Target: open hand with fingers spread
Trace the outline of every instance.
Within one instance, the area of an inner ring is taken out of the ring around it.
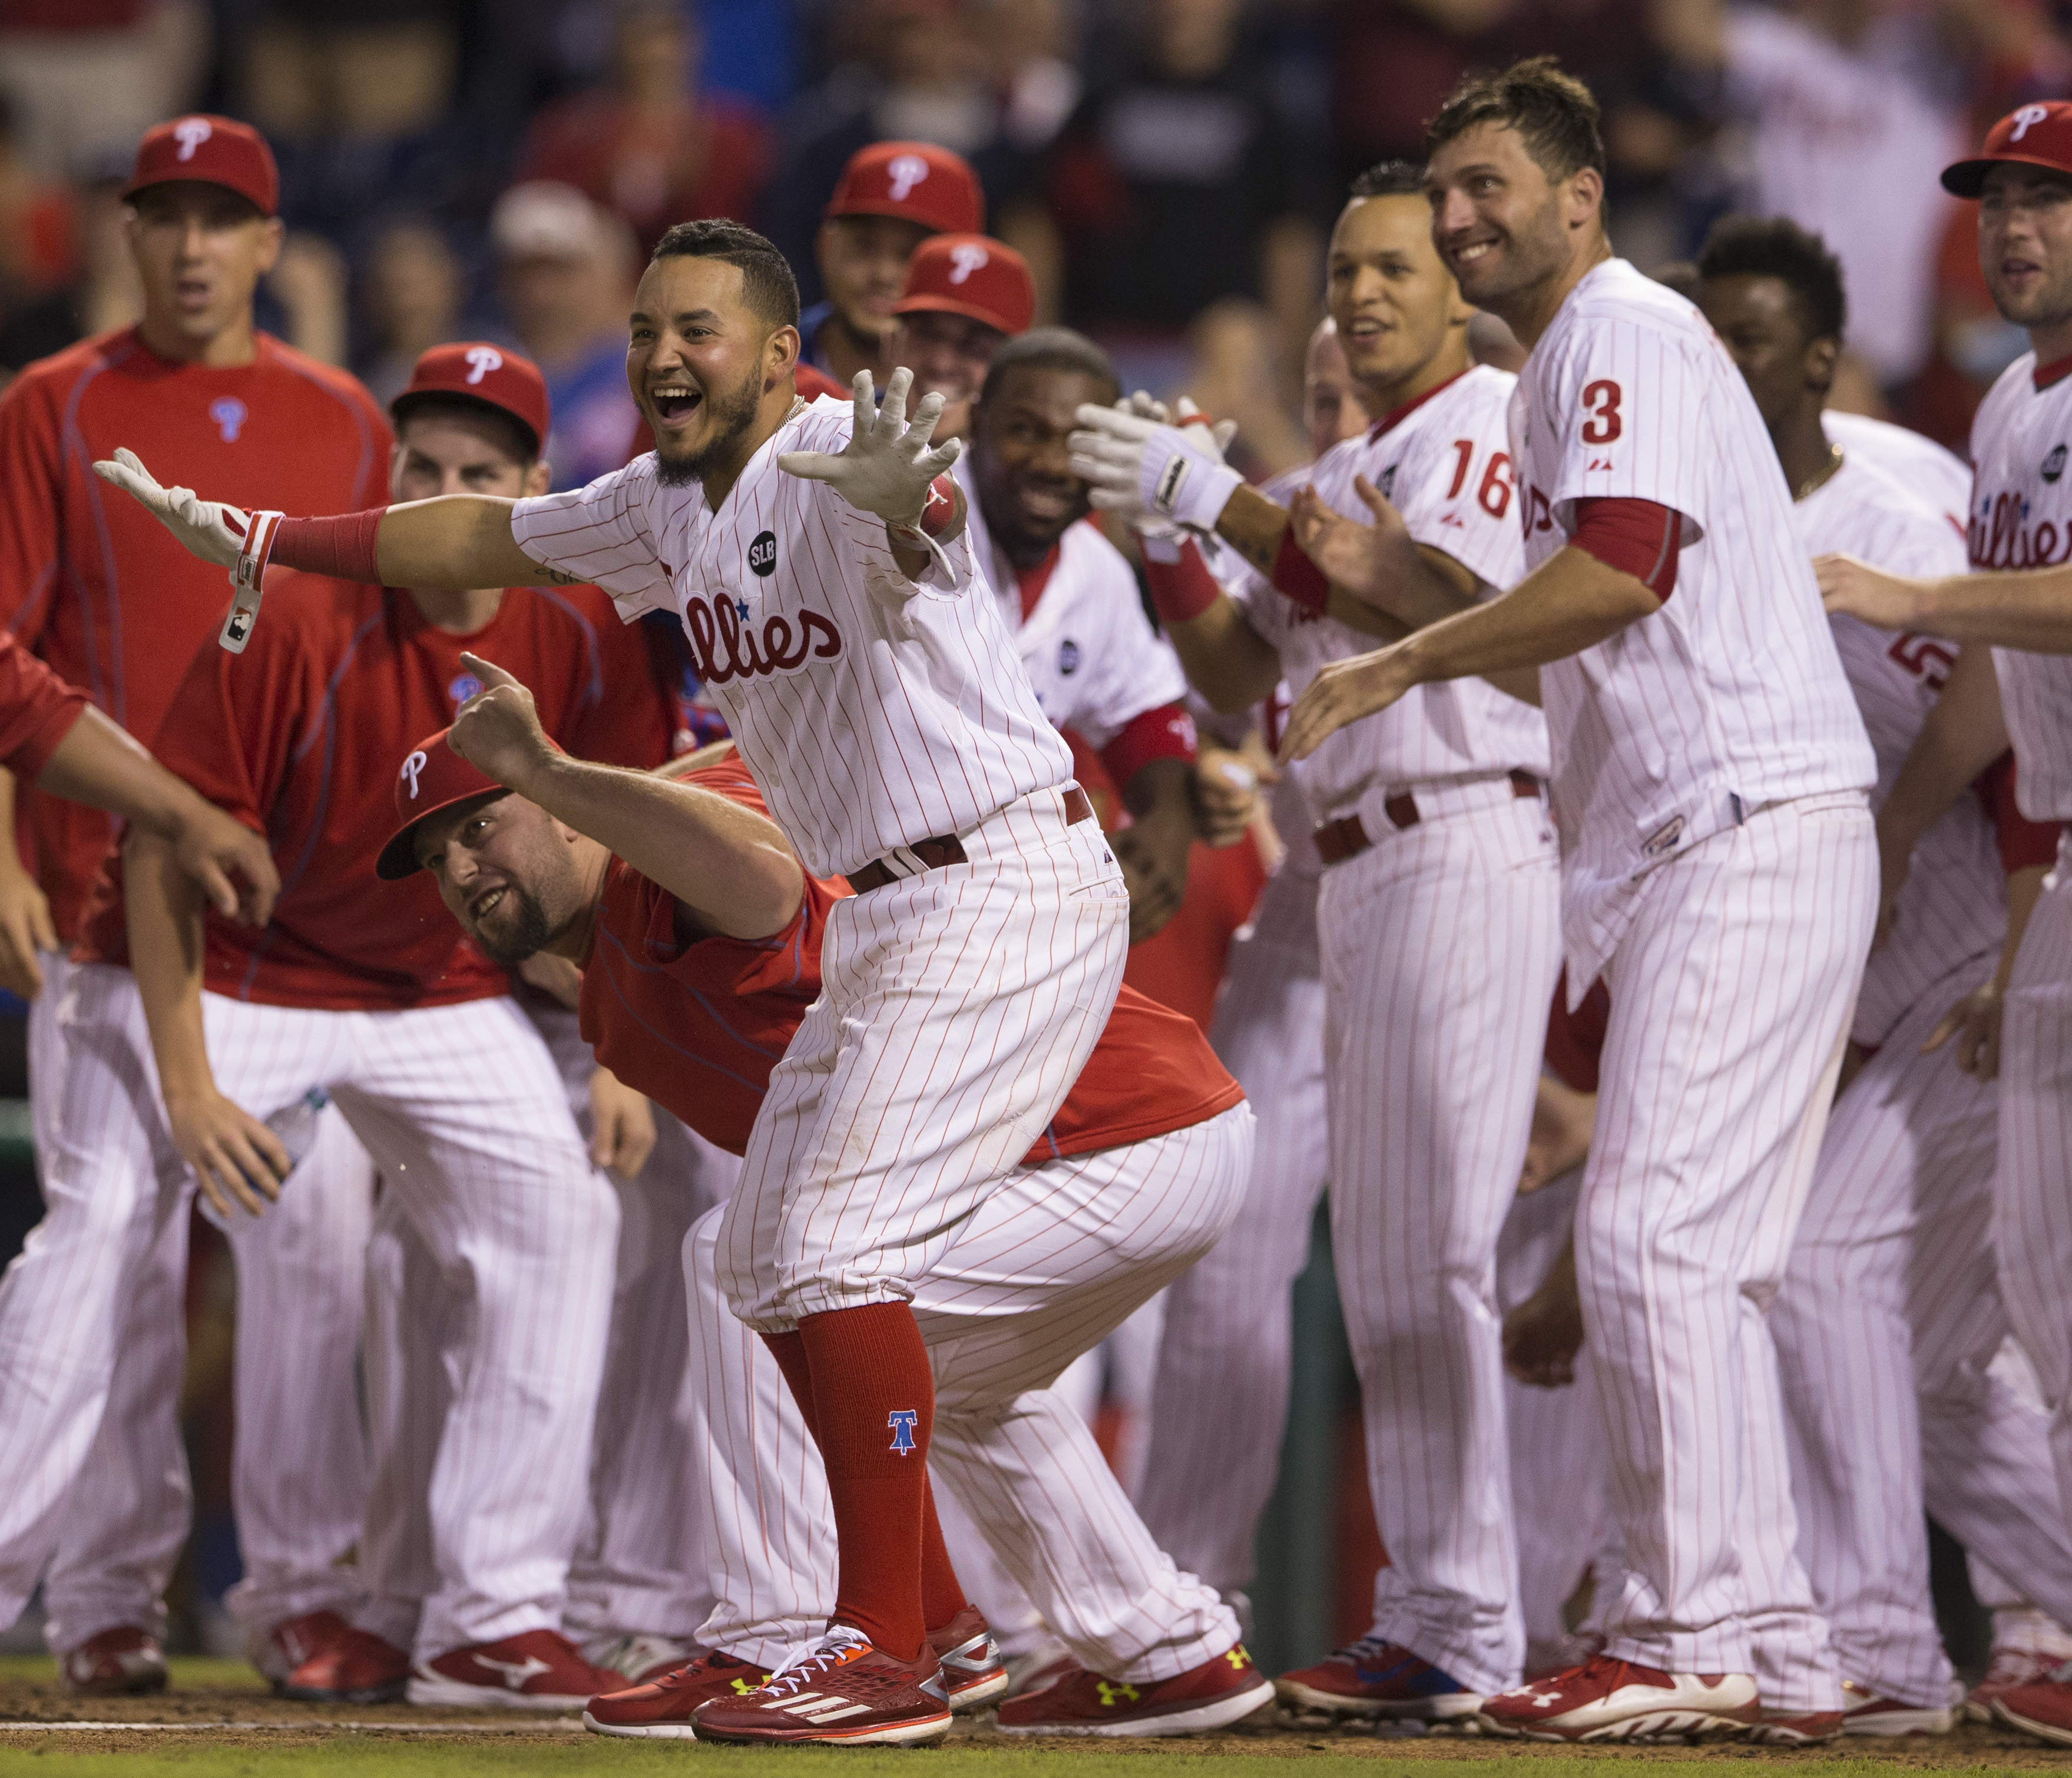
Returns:
[[[930,441],[944,407],[942,395],[932,392],[922,400],[909,424],[905,402],[913,380],[911,371],[902,366],[891,374],[882,404],[874,403],[871,373],[860,371],[854,381],[854,425],[847,447],[841,453],[787,452],[777,458],[778,467],[787,474],[824,482],[858,510],[874,514],[894,528],[919,527],[935,478],[952,468],[961,451],[960,441],[954,438],[931,449]]]
[[[1364,602],[1392,616],[1402,616],[1390,606],[1390,593],[1416,573],[1420,565],[1416,544],[1402,517],[1367,477],[1356,476],[1354,490],[1372,515],[1372,523],[1362,523],[1337,512],[1309,486],[1297,491],[1289,503],[1289,520],[1297,544],[1327,578]]]
[[[204,500],[190,488],[162,487],[132,451],[118,448],[113,460],[98,460],[92,465],[96,474],[138,501],[195,556],[228,569],[233,569],[244,549],[250,517],[244,510],[225,503]]]
[[[1278,756],[1281,764],[1308,758],[1330,734],[1360,717],[1386,709],[1404,696],[1419,682],[1410,666],[1408,641],[1361,655],[1330,662],[1323,667],[1292,708]]]
[[[462,662],[483,687],[462,706],[448,732],[447,745],[489,778],[522,793],[534,773],[552,760],[555,749],[540,722],[532,692],[507,671],[471,653],[462,653]]]

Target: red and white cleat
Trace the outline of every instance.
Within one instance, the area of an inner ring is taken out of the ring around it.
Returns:
[[[938,1657],[951,1709],[955,1714],[966,1714],[991,1704],[1007,1694],[1010,1682],[1009,1671],[985,1617],[976,1607],[968,1606],[942,1628],[928,1633],[928,1642]]]
[[[2053,1744],[2072,1747],[2072,1679],[2055,1676],[2002,1691],[1992,1700],[1992,1713],[1996,1720]],[[2058,1675],[2072,1670],[2072,1662],[2056,1669]]]
[[[1794,1711],[1785,1708],[1763,1708],[1757,1722],[1748,1729],[1747,1739],[1761,1744],[1784,1747],[1803,1747],[1824,1743],[1838,1739],[1844,1731],[1844,1712],[1840,1710]]]
[[[1967,1719],[1981,1723],[1993,1721],[1993,1701],[2007,1691],[2049,1678],[2064,1662],[2063,1656],[2025,1649],[2002,1646],[1992,1649],[1988,1665],[1980,1682],[1967,1694],[1963,1710]]]
[[[995,1716],[1001,1733],[1019,1736],[1055,1735],[1148,1737],[1180,1735],[1228,1727],[1273,1702],[1274,1686],[1259,1673],[1242,1644],[1225,1653],[1164,1682],[1132,1682],[1107,1678],[1077,1666],[1045,1689],[1026,1693],[1002,1705]]]
[[[701,1741],[778,1743],[919,1744],[939,1741],[948,1735],[952,1719],[938,1657],[925,1640],[917,1658],[903,1661],[878,1649],[861,1632],[837,1624],[809,1655],[771,1676],[763,1686],[745,1696],[701,1705],[694,1714],[695,1738]]]
[[[167,1667],[159,1641],[140,1628],[124,1625],[98,1632],[59,1657],[60,1678],[67,1692],[82,1696],[137,1695],[164,1690],[167,1683]]]
[[[717,1651],[709,1651],[656,1680],[592,1698],[583,1713],[583,1726],[593,1733],[630,1738],[696,1739],[692,1715],[701,1705],[719,1699],[739,1698],[755,1690],[770,1677],[764,1669]]]
[[[1564,1741],[1647,1740],[1718,1734],[1742,1735],[1762,1718],[1753,1676],[1673,1674],[1601,1654],[1566,1672],[1485,1698],[1478,1718],[1485,1729],[1498,1735]]]
[[[696,1644],[656,1632],[607,1632],[586,1638],[579,1645],[582,1657],[594,1666],[623,1675],[634,1686],[660,1680],[693,1660],[701,1652]]]
[[[278,1696],[302,1701],[364,1703],[396,1702],[403,1697],[411,1667],[409,1655],[375,1634],[353,1626],[333,1610],[309,1613],[273,1625],[253,1654],[255,1665],[270,1678]]]
[[[582,1710],[592,1698],[623,1688],[623,1675],[591,1665],[565,1637],[555,1632],[537,1629],[494,1642],[457,1649],[415,1665],[407,1682],[406,1698],[413,1705],[507,1708],[545,1712]]]
[[[1474,1714],[1482,1705],[1483,1697],[1462,1686],[1457,1680],[1408,1649],[1370,1636],[1340,1649],[1311,1667],[1283,1673],[1273,1683],[1282,1702],[1297,1712],[1321,1712],[1368,1719],[1442,1722]]]
[[[1842,1682],[1844,1700],[1842,1727],[1844,1735],[1875,1738],[1945,1735],[1953,1731],[1958,1713],[1948,1705],[1938,1707],[1911,1705],[1874,1694],[1865,1687],[1848,1680]]]

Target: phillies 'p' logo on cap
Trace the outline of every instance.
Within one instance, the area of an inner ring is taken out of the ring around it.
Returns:
[[[1015,249],[993,238],[974,233],[937,235],[922,242],[909,261],[901,298],[894,312],[902,316],[918,312],[935,311],[962,314],[1009,336],[1026,332],[1034,320],[1035,287],[1028,263]]]
[[[972,273],[987,265],[991,257],[986,248],[976,241],[958,241],[952,248],[949,254],[953,265],[948,281],[952,285],[962,285],[968,281]]]
[[[915,222],[932,232],[976,233],[984,227],[985,200],[975,172],[960,156],[933,144],[910,141],[875,143],[857,152],[845,165],[824,212],[828,219],[852,216],[887,216]]]
[[[465,380],[469,385],[479,385],[490,372],[501,368],[504,361],[502,353],[493,347],[484,345],[472,345],[465,349],[464,358],[470,368]]]
[[[930,169],[927,161],[916,154],[901,154],[890,162],[888,169],[891,175],[890,195],[894,203],[903,203],[913,190],[928,177]]]
[[[191,113],[154,125],[141,139],[132,175],[121,195],[127,200],[154,186],[187,181],[217,185],[236,193],[270,218],[278,208],[278,173],[273,154],[263,136],[249,125],[220,115]]]
[[[458,804],[474,803],[486,805],[512,793],[457,753],[446,743],[450,729],[443,729],[420,741],[404,758],[393,786],[393,806],[397,824],[376,858],[376,875],[383,881],[397,881],[413,875],[420,868],[414,848],[414,832],[422,822]]]
[[[2023,164],[2072,176],[2072,101],[2051,101],[2024,104],[1994,124],[1977,154],[1946,168],[1940,179],[1945,189],[1959,197],[1976,199],[1982,195],[1986,178],[1996,166]]]
[[[514,350],[481,341],[462,341],[432,347],[417,359],[409,384],[390,402],[390,413],[400,427],[422,398],[435,396],[458,396],[494,408],[517,422],[536,458],[551,428],[550,402],[544,376],[530,360]]]
[[[195,116],[181,119],[173,125],[173,134],[179,145],[176,159],[182,162],[192,162],[197,150],[214,133],[212,126],[206,117]]]
[[[421,748],[413,751],[403,762],[400,776],[409,783],[409,797],[413,801],[417,798],[420,778],[428,762],[428,756]]]

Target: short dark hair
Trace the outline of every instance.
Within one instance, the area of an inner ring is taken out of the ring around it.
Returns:
[[[1358,175],[1352,181],[1349,191],[1349,201],[1387,196],[1424,196],[1425,170],[1422,166],[1403,159],[1392,159],[1378,163]]]
[[[523,467],[529,469],[541,455],[541,441],[535,437],[531,427],[507,409],[497,404],[454,392],[433,390],[404,393],[392,402],[391,413],[399,434],[412,420],[427,413],[442,413],[490,426],[500,436],[507,454]]]
[[[743,275],[743,296],[748,305],[773,326],[798,326],[800,302],[796,277],[785,257],[768,239],[741,224],[725,220],[705,220],[673,224],[658,240],[651,256],[651,265],[669,257],[689,257],[717,260],[738,268]]]
[[[1120,394],[1120,382],[1105,351],[1087,336],[1063,326],[1038,327],[1007,340],[993,359],[978,398],[982,404],[993,397],[1004,374],[1018,368],[1078,372],[1106,384],[1114,396]]]
[[[1702,279],[1741,276],[1771,277],[1785,284],[1799,305],[1811,339],[1843,338],[1847,318],[1845,287],[1840,261],[1822,238],[1786,218],[1729,215],[1716,222],[1708,233],[1696,264]]]
[[[1566,179],[1587,166],[1605,176],[1607,160],[1598,126],[1600,108],[1587,86],[1561,69],[1554,56],[1543,55],[1519,61],[1501,72],[1474,72],[1462,79],[1425,127],[1427,157],[1442,145],[1483,124],[1516,129],[1529,156],[1552,183]]]

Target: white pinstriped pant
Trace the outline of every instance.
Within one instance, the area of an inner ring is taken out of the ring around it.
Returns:
[[[2072,1609],[2072,1547],[2060,1509],[2045,1418],[1989,1370],[2008,1329],[1990,1232],[1998,1113],[1996,1089],[1959,1070],[1950,1046],[1924,1056],[1920,1047],[1951,1004],[1990,978],[1996,960],[1988,955],[1945,978],[1902,1019],[1835,1105],[1785,1280],[1770,1312],[1790,1436],[1799,1550],[1844,1675],[1878,1694],[1931,1709],[1947,1704],[1952,1673],[1934,1621],[1922,1505],[1981,1559],[2025,1576],[2032,1596],[2062,1615]]]
[[[1309,1260],[1312,1218],[1327,1176],[1328,1143],[1324,1073],[1324,995],[1316,934],[1317,881],[1283,870],[1268,881],[1249,925],[1233,941],[1210,1036],[1219,1056],[1244,1088],[1258,1121],[1252,1174],[1238,1217],[1218,1245],[1168,1289],[1139,1506],[1147,1527],[1183,1571],[1195,1573],[1227,1595],[1249,1588],[1254,1577],[1256,1522],[1275,1486],[1288,1402],[1292,1353],[1291,1287]]]
[[[1523,1161],[1560,951],[1556,850],[1544,807],[1501,782],[1419,791],[1422,821],[1325,872],[1318,908],[1325,982],[1334,1254],[1349,1341],[1360,1378],[1375,1518],[1391,1562],[1375,1576],[1374,1632],[1439,1665],[1470,1690],[1491,1692],[1517,1682],[1524,1656],[1494,1269],[1498,1239]]]
[[[1595,1131],[1577,1221],[1577,1271],[1589,1356],[1604,1419],[1623,1572],[1601,1613],[1610,1655],[1671,1672],[1755,1673],[1761,1649],[1765,1705],[1797,1711],[1840,1707],[1835,1661],[1799,1559],[1774,1345],[1767,1320],[1810,1185],[1874,918],[1878,862],[1864,798],[1853,793],[1769,806],[1651,873],[1605,975],[1611,1000]]]
[[[710,1609],[706,1558],[693,1505],[704,1448],[694,1432],[680,1253],[689,1225],[730,1193],[739,1163],[656,1107],[656,1148],[635,1180],[608,1174],[621,1210],[609,1342],[596,1416],[586,1528],[570,1562],[562,1628],[577,1640],[641,1631],[689,1639]],[[373,1476],[360,1561],[371,1597],[360,1616],[368,1627],[401,1647],[411,1644],[422,1601],[438,1584],[425,1503],[450,1394],[443,1358],[454,1304],[421,1242],[390,1199],[378,1210],[368,1268],[366,1373]],[[590,1135],[590,1081],[597,1065],[571,1012],[527,1001],[526,1013],[547,1042],[586,1142]]]
[[[204,996],[210,1055],[223,1091],[258,1114],[326,1086],[447,1276],[463,1282],[470,1309],[448,1357],[462,1380],[430,1484],[442,1584],[426,1613],[419,1645],[430,1653],[558,1623],[569,1549],[581,1530],[590,1424],[603,1353],[618,1205],[588,1164],[545,1048],[508,999],[376,1015],[247,1004]],[[129,1451],[102,1439],[66,1517],[49,1583],[54,1645],[140,1617],[142,1551],[167,1521],[150,1452],[177,1449],[177,1374],[165,1353],[179,1338],[177,1309],[188,1180],[166,1132],[134,978],[105,965],[75,969],[65,1004],[65,1100],[51,1167],[60,1193],[101,1228],[72,1247],[101,1298],[127,1291],[137,1337],[115,1350],[110,1402],[138,1404],[116,1427]],[[306,1218],[240,1218],[232,1236],[240,1283],[240,1409],[252,1387],[297,1388],[295,1329],[263,1321],[298,1312],[297,1290],[327,1257],[359,1277],[360,1246],[347,1257],[313,1251]],[[263,1463],[269,1449],[262,1396],[240,1437],[247,1459]],[[43,1377],[54,1363],[48,1332],[31,1352]],[[147,1391],[130,1380],[140,1365],[158,1380]]]
[[[1062,792],[1048,790],[1021,799],[960,837],[968,862],[923,872],[836,903],[829,913],[821,955],[822,988],[773,1074],[723,1225],[717,1274],[737,1312],[760,1332],[786,1331],[812,1313],[910,1297],[915,1280],[933,1271],[966,1221],[1034,1144],[1088,1059],[1112,1008],[1127,955],[1128,893],[1112,853],[1093,821],[1065,825]]]
[[[1079,1661],[1103,1674],[1146,1683],[1171,1677],[1229,1649],[1240,1635],[1235,1615],[1202,1582],[1178,1571],[1142,1525],[1080,1417],[1046,1386],[1074,1357],[1091,1347],[1215,1242],[1235,1211],[1250,1166],[1253,1120],[1241,1105],[1198,1125],[1128,1146],[1014,1171],[993,1191],[929,1273],[912,1279],[914,1308],[932,1361],[937,1400],[930,1460],[935,1478],[984,1531],[1001,1562]],[[693,1365],[712,1454],[707,1472],[716,1608],[697,1639],[742,1658],[772,1665],[820,1636],[836,1594],[837,1554],[824,1474],[778,1369],[758,1337],[729,1313],[716,1271],[725,1211],[702,1218],[686,1245]]]
[[[2062,1513],[2072,1520],[2072,842],[2061,839],[2058,864],[2048,878],[2026,928],[2004,1000],[2001,1053],[1999,1169],[1993,1230],[2006,1303],[2015,1333],[2033,1361],[2047,1409]],[[2025,1571],[2016,1565],[2004,1571],[2019,1579]]]

